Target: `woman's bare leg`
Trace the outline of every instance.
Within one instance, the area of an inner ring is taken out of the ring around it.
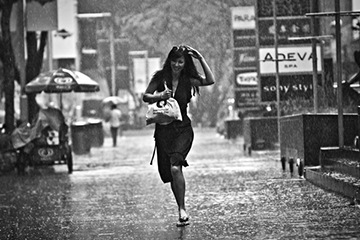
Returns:
[[[182,166],[171,166],[171,172],[173,179],[171,183],[171,188],[175,197],[178,206],[179,214],[179,218],[182,219],[186,219],[188,216],[186,212],[185,203],[185,192],[186,186],[185,181],[182,170]]]

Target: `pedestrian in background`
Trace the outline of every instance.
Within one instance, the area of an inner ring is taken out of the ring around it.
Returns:
[[[113,146],[114,148],[117,144],[117,137],[120,130],[121,132],[121,120],[122,114],[120,110],[118,109],[116,104],[112,104],[109,118],[110,130],[113,142]]]
[[[169,124],[165,125],[156,124],[154,136],[157,150],[158,170],[161,178],[164,183],[170,183],[172,191],[175,197],[178,207],[179,221],[177,226],[184,226],[189,224],[189,217],[186,211],[185,204],[185,193],[186,185],[182,167],[188,166],[186,158],[192,146],[194,135],[190,119],[187,114],[187,107],[192,97],[195,93],[199,93],[199,86],[205,86],[214,84],[214,77],[210,68],[201,54],[193,48],[188,46],[181,45],[179,46],[174,46],[169,53],[162,69],[156,72],[152,78],[143,96],[143,102],[152,103],[172,97],[176,99],[180,107],[183,121],[174,121]],[[193,58],[197,59],[201,65],[205,75],[204,77],[198,72],[193,60]],[[167,86],[165,90],[164,81]]]

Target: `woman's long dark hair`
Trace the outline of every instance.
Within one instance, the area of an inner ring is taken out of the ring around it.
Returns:
[[[171,61],[174,61],[179,58],[183,56],[184,56],[185,62],[184,68],[181,73],[180,78],[182,82],[183,80],[190,89],[191,89],[190,77],[191,78],[198,79],[202,82],[202,77],[198,71],[190,54],[189,54],[186,46],[181,45],[179,46],[174,46],[169,53],[166,59],[162,69],[158,71],[154,74],[153,79],[156,81],[161,81],[165,79],[167,79],[171,80],[172,76]],[[196,92],[197,93],[199,94],[199,90],[198,86],[193,88],[194,92],[194,96]]]

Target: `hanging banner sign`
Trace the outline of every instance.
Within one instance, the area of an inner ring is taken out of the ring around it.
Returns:
[[[57,1],[49,1],[44,4],[40,4],[39,2],[33,1],[26,4],[26,17],[27,31],[45,31],[58,30],[58,18]]]
[[[148,58],[148,66],[147,68],[146,65],[146,59],[144,58],[133,58],[132,61],[133,67],[134,87],[134,91],[135,93],[140,95],[145,92],[149,79],[152,77],[154,73],[160,69],[161,69],[161,59],[159,58]],[[148,67],[148,71],[147,73],[145,72]]]
[[[233,30],[242,29],[255,29],[255,7],[253,6],[243,6],[239,7],[235,7],[231,9],[232,24],[232,28]]]
[[[312,46],[298,46],[294,47],[282,47],[278,48],[278,56],[275,56],[275,48],[260,48],[259,52],[260,66],[260,74],[276,74],[276,61],[279,61],[279,74],[286,73],[303,73],[307,72],[310,73],[313,71],[313,67]],[[317,47],[317,64],[318,72],[322,71],[321,67],[321,52],[320,47]]]

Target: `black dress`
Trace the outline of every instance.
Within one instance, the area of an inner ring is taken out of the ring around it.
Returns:
[[[161,178],[164,183],[171,182],[172,180],[171,169],[171,165],[177,165],[188,166],[186,159],[186,157],[192,146],[194,135],[190,119],[187,114],[187,106],[191,98],[191,89],[190,80],[184,78],[180,78],[174,97],[177,101],[180,107],[183,121],[174,121],[167,125],[156,124],[154,136],[157,149],[158,170]],[[159,84],[158,91],[163,91],[164,88],[163,84]],[[167,81],[167,86],[172,89],[171,81]]]

